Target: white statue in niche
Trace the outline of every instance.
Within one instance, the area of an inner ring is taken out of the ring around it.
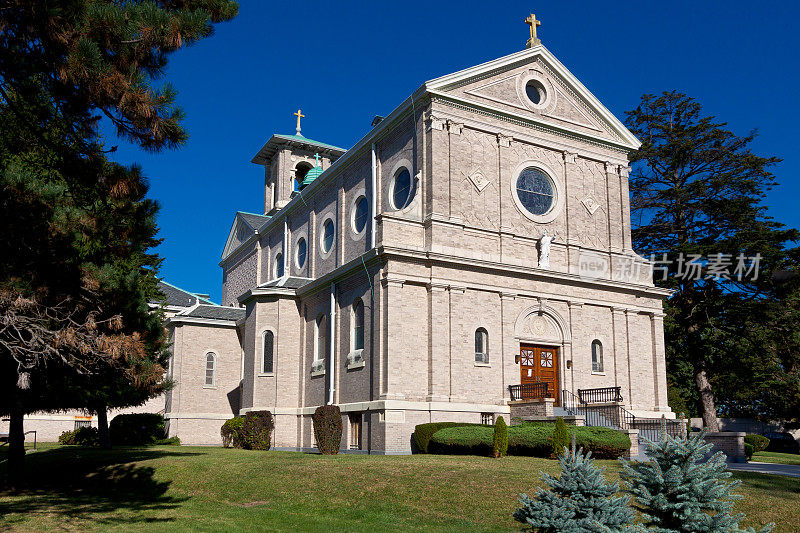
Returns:
[[[550,264],[549,259],[550,255],[551,245],[554,240],[558,235],[556,231],[551,237],[548,233],[546,229],[545,229],[539,241],[539,262],[538,264],[539,268],[550,268]]]

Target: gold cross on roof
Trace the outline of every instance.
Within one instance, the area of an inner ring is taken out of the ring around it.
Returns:
[[[297,116],[296,134],[300,136],[301,128],[301,123],[300,125],[301,118],[305,117],[306,116],[302,114],[300,109],[298,109],[296,113],[293,113],[293,115]]]
[[[531,47],[541,43],[541,40],[537,38],[537,31],[536,29],[542,22],[536,19],[535,14],[532,13],[523,21],[530,26],[530,38],[527,43],[527,48],[531,48]]]

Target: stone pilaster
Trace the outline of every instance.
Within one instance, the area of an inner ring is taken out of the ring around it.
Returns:
[[[607,211],[607,220],[609,235],[609,248],[611,252],[621,252],[623,248],[623,221],[621,215],[620,187],[619,166],[610,162],[605,162],[606,179]]]
[[[609,354],[604,350],[604,359],[605,369],[607,374],[613,373],[615,386],[620,387],[623,398],[623,403],[629,408],[632,404],[632,388],[628,338],[629,334],[627,315],[628,311],[623,308],[615,307],[611,309],[612,314],[613,334],[613,344],[612,349]],[[613,360],[608,360],[608,355],[612,356]]]
[[[666,370],[665,353],[663,319],[664,313],[650,313],[651,332],[653,343],[653,370],[655,410],[659,410],[664,411],[669,410],[667,399],[666,380],[667,382]]]
[[[428,392],[427,401],[450,401],[450,322],[451,318],[450,303],[450,296],[447,286],[439,284],[428,284],[428,291],[429,344],[428,349]]]
[[[623,226],[623,248],[627,251],[632,250],[631,231],[630,197],[629,188],[629,177],[630,167],[624,166],[619,166],[619,172],[621,207],[621,215]]]

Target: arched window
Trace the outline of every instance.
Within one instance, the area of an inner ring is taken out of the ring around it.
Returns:
[[[274,359],[274,333],[268,330],[264,332],[263,347],[262,372],[266,374],[273,373],[274,365],[273,367]]]
[[[326,339],[327,341],[326,320],[326,315],[319,315],[316,321],[315,352],[315,361],[320,361],[325,359],[327,352]]]
[[[275,258],[274,277],[276,278],[280,278],[284,276],[284,264],[283,257],[282,253],[278,253]]]
[[[307,162],[299,162],[295,169],[295,175],[293,180],[292,187],[293,192],[296,192],[300,190],[303,181],[306,175],[311,168],[313,168],[312,165]]]
[[[489,363],[488,346],[488,333],[486,329],[482,328],[478,328],[475,332],[475,362],[487,364]]]
[[[353,303],[353,350],[362,350],[364,347],[364,304],[360,298]]]
[[[592,355],[592,372],[596,372],[601,373],[604,371],[603,360],[603,350],[602,343],[598,340],[594,340],[591,345]]]
[[[216,354],[210,352],[206,355],[205,378],[205,386],[211,387],[215,385],[216,358]]]

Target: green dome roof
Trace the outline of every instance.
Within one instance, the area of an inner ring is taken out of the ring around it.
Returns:
[[[315,166],[307,172],[302,182],[301,186],[305,186],[313,182],[323,171],[321,167]]]

